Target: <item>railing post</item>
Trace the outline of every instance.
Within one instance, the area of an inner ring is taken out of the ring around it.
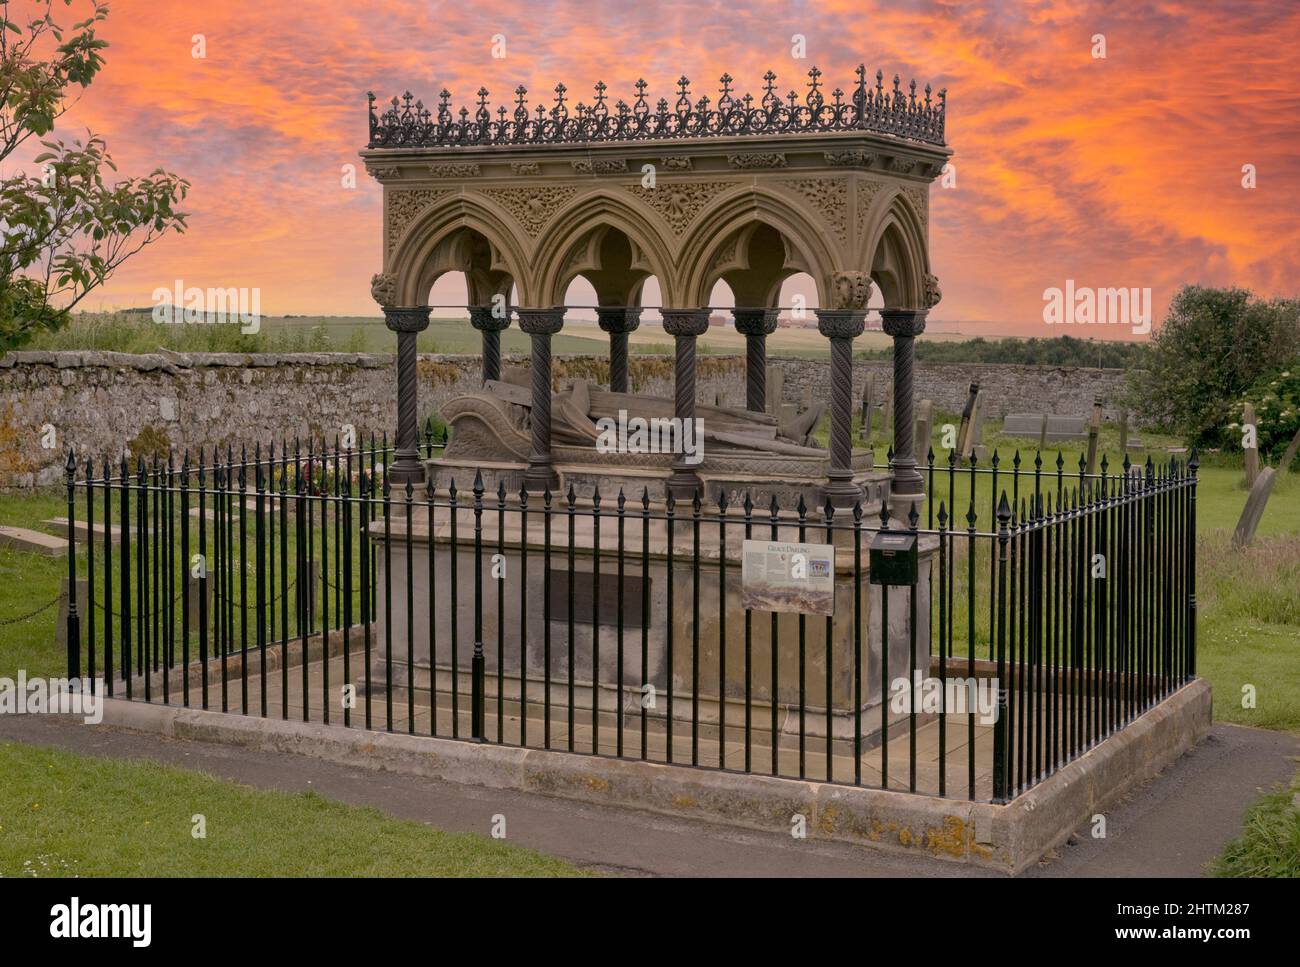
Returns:
[[[997,718],[994,729],[993,787],[993,800],[998,803],[1007,802],[1007,713],[1009,693],[1006,684],[1006,594],[1010,509],[1004,490],[997,509],[998,529],[998,579],[996,612],[997,626],[996,657],[997,663]]]
[[[482,519],[484,487],[481,472],[476,472],[473,489],[474,501],[474,544],[475,566],[474,582],[475,620],[475,636],[471,670],[471,738],[482,742],[485,738],[485,700],[484,693],[485,663],[482,628],[483,595],[482,582]]]
[[[1196,677],[1196,613],[1197,609],[1196,592],[1196,517],[1199,458],[1195,448],[1191,452],[1188,468],[1191,476],[1187,534],[1188,582],[1188,645],[1188,677]]]
[[[70,446],[65,467],[67,493],[68,581],[68,599],[66,625],[66,642],[68,678],[80,679],[80,626],[77,600],[75,514],[75,482],[76,468],[74,450]]]

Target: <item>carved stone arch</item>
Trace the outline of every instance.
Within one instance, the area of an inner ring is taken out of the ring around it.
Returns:
[[[862,264],[875,280],[887,307],[926,309],[926,279],[930,272],[924,219],[904,190],[895,190],[892,194],[877,202],[880,206],[872,223]]]
[[[657,229],[655,223],[636,202],[608,188],[583,196],[570,207],[557,214],[536,242],[539,263],[536,267],[537,293],[544,306],[561,305],[569,285],[577,275],[600,268],[602,247],[610,243],[612,234],[621,234],[628,244],[628,267],[634,277],[628,294],[639,298],[641,286],[646,276],[653,275],[659,280],[665,306],[669,304],[678,283],[671,246]]]
[[[467,236],[476,234],[487,246],[489,272],[509,277],[518,288],[521,304],[532,290],[532,279],[528,272],[529,256],[499,212],[470,195],[449,196],[421,213],[417,219],[404,230],[389,253],[387,270],[396,280],[396,305],[423,305],[437,277],[447,271],[457,270],[469,272],[475,267],[473,261],[456,263],[456,257],[466,255],[474,244]],[[500,291],[498,285],[488,284],[494,291]]]
[[[735,242],[737,234],[755,223],[762,223],[777,231],[786,246],[787,266],[797,272],[807,272],[817,282],[820,304],[830,304],[830,275],[843,259],[836,257],[836,249],[826,232],[807,211],[783,194],[757,187],[742,194],[729,196],[700,219],[685,240],[679,260],[685,271],[682,293],[688,305],[705,305],[716,282],[721,277],[726,259],[718,260],[719,252]]]

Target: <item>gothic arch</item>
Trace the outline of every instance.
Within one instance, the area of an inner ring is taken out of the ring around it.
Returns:
[[[518,288],[521,304],[529,297],[532,280],[525,269],[529,264],[528,254],[519,243],[513,230],[496,210],[471,195],[454,195],[438,201],[418,214],[398,235],[388,252],[387,269],[396,279],[397,305],[423,305],[433,284],[439,276],[447,271],[460,270],[470,274],[473,264],[458,260],[465,253],[456,251],[466,243],[465,238],[471,233],[485,241],[488,247],[488,272],[508,276]]]
[[[926,279],[930,271],[924,219],[904,192],[897,190],[877,201],[869,215],[869,230],[865,235],[866,246],[862,254],[862,265],[871,274],[885,301],[885,305],[892,308],[926,308]]]
[[[740,265],[726,251],[735,238],[755,223],[761,223],[777,231],[787,247],[786,266],[811,274],[817,284],[821,305],[828,305],[831,294],[829,290],[831,273],[839,267],[825,229],[784,195],[758,188],[731,195],[703,215],[692,228],[682,246],[679,262],[685,269],[682,292],[685,306],[706,304],[713,287],[729,264]]]
[[[551,219],[537,241],[536,250],[539,260],[536,270],[538,305],[546,307],[560,305],[573,278],[587,270],[593,270],[600,265],[600,245],[613,230],[621,233],[631,245],[630,267],[641,277],[632,293],[639,297],[639,283],[652,274],[659,280],[664,304],[669,305],[678,287],[671,246],[656,227],[645,206],[611,189],[602,189],[585,195]]]

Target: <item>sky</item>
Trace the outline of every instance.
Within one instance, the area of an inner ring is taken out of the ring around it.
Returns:
[[[380,187],[361,170],[352,189],[341,178],[367,138],[366,91],[385,100],[408,89],[431,104],[446,86],[459,106],[484,84],[499,104],[521,83],[536,93],[563,81],[578,101],[602,78],[612,99],[633,99],[636,78],[645,76],[653,104],[685,72],[697,97],[729,71],[738,89],[761,92],[763,72],[775,70],[779,87],[802,89],[810,65],[821,67],[828,87],[850,87],[857,64],[948,88],[947,140],[955,152],[956,186],[931,190],[931,256],[945,296],[931,318],[968,322],[991,333],[1137,338],[1123,325],[1072,329],[1044,323],[1044,290],[1056,286],[1150,288],[1156,321],[1182,284],[1241,285],[1265,296],[1297,294],[1300,265],[1300,3],[1290,0],[1090,3],[1083,0],[905,2],[901,0],[737,0],[722,4],[641,0],[441,3],[214,0],[110,0],[105,69],[58,125],[60,138],[102,134],[122,174],[144,174],[158,165],[191,180],[189,230],[151,246],[124,266],[84,308],[149,305],[159,285],[258,287],[264,314],[377,315],[368,280],[381,266]],[[806,37],[806,59],[791,56],[794,34]],[[505,35],[506,57],[492,58],[493,35]],[[1254,166],[1255,188],[1243,187],[1245,165]],[[442,284],[435,297],[456,295]]]

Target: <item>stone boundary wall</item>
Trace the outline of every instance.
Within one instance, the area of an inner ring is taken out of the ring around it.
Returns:
[[[80,459],[117,460],[125,447],[132,457],[206,448],[334,435],[347,423],[362,437],[392,431],[397,417],[394,355],[333,353],[273,354],[183,354],[164,351],[139,355],[91,351],[13,352],[0,358],[0,489],[26,488],[62,482],[66,447],[74,445]],[[931,399],[939,412],[959,412],[972,379],[986,388],[987,415],[999,417],[1009,409],[1085,415],[1097,394],[1106,398],[1110,417],[1124,371],[985,365],[917,365],[917,397]],[[480,369],[478,355],[422,355],[419,360],[420,416],[436,412],[449,398],[478,388]],[[743,356],[700,356],[697,377],[700,400],[743,408],[745,396]],[[782,357],[769,360],[784,370],[785,401],[829,400],[829,360]],[[630,375],[634,392],[672,398],[672,358],[644,355],[631,359]],[[557,386],[572,377],[608,382],[608,359],[589,355],[558,355],[553,363]],[[870,372],[878,397],[893,374],[887,361],[854,362],[855,399]],[[526,356],[506,356],[506,365],[527,365]]]

